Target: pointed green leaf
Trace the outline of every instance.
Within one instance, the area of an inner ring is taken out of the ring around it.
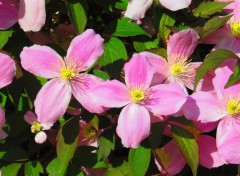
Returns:
[[[196,90],[197,85],[201,79],[205,76],[207,72],[215,69],[224,61],[231,58],[235,58],[238,59],[238,56],[233,53],[233,52],[226,50],[216,50],[212,52],[204,59],[204,60],[203,64],[199,67],[196,74],[194,86],[194,90]]]
[[[194,137],[191,133],[184,129],[180,127],[171,125],[173,126],[171,126],[173,139],[174,139],[178,147],[186,160],[188,164],[192,170],[194,176],[196,176],[199,162],[199,152],[198,145],[195,138]]]
[[[123,162],[123,164],[117,167],[114,167],[116,168],[110,166],[107,171],[105,175],[106,176],[135,176],[135,175],[132,171],[129,163],[127,162]]]
[[[141,146],[140,146],[136,149],[130,149],[129,155],[128,158],[131,169],[133,171],[134,175],[140,176],[144,176],[148,168],[150,162],[151,154],[151,150],[149,148],[145,148]]]
[[[24,171],[25,175],[26,176],[39,176],[41,172],[42,174],[43,172],[43,168],[40,162],[36,161],[32,161],[34,162],[27,162],[25,165]]]
[[[14,164],[10,164],[6,166],[4,166],[0,169],[1,171],[2,176],[16,176],[22,165],[22,163],[12,163]]]
[[[8,40],[12,35],[13,31],[11,30],[0,30],[0,49],[2,49],[8,41]]]
[[[234,69],[234,72],[230,77],[226,85],[224,86],[227,88],[236,83],[240,81],[240,65],[239,60],[238,62]]]
[[[144,36],[140,36],[140,37],[136,39],[133,43],[134,47],[137,52],[141,52],[146,50],[154,48],[158,48],[159,43],[159,39],[152,39],[148,37]]]
[[[169,14],[163,13],[160,20],[159,29],[159,34],[161,38],[165,41],[166,41],[171,31],[168,27],[169,26],[173,26],[175,22],[175,19],[168,15]]]

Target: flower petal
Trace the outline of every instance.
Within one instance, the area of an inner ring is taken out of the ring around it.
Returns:
[[[6,120],[5,119],[5,114],[4,110],[0,107],[0,130],[4,124]]]
[[[24,116],[25,121],[29,123],[31,125],[34,123],[32,122],[37,122],[37,118],[36,114],[31,111],[27,111],[25,115]]]
[[[191,29],[187,29],[176,33],[171,36],[168,43],[167,48],[168,57],[178,57],[187,58],[192,54],[198,43],[199,37],[199,36],[195,30]]]
[[[147,92],[146,94],[146,98],[144,101],[144,106],[156,115],[170,115],[175,113],[178,112],[186,101],[186,95],[183,90],[178,84],[172,84],[163,84],[156,86],[151,87]]]
[[[98,103],[105,107],[121,107],[126,105],[131,102],[129,91],[126,86],[122,83],[116,80],[111,80],[113,81],[106,81],[98,85],[91,90],[93,97],[95,97]]]
[[[18,18],[19,18],[18,21],[20,26],[25,32],[30,31],[39,31],[45,23],[46,18],[45,1],[46,0],[20,0]]]
[[[139,20],[145,17],[145,14],[148,9],[149,9],[152,4],[152,1],[154,0],[132,0],[128,2],[128,3],[127,9],[124,15],[129,18],[133,19],[134,20]]]
[[[18,11],[16,5],[10,0],[1,0],[0,5],[0,29],[3,29],[4,30],[9,28],[17,22],[18,18]]]
[[[160,2],[162,5],[163,6],[168,9],[172,11],[175,11],[186,8],[190,5],[192,0],[160,0]]]
[[[156,159],[155,162],[158,168],[163,174],[170,173],[171,175],[175,175],[181,171],[184,167],[186,164],[186,160],[185,160],[177,146],[173,140],[172,140],[165,145],[162,148],[165,154],[169,156],[170,160],[171,160],[167,168],[162,168],[159,163],[156,162]]]
[[[138,54],[141,55],[145,56],[149,63],[153,66],[154,70],[154,73],[151,85],[155,85],[163,83],[166,79],[168,75],[168,62],[162,57],[158,55],[148,52],[142,52]]]
[[[199,135],[197,140],[199,148],[199,161],[201,165],[210,169],[211,168],[218,167],[224,164],[224,162],[221,158],[218,152],[218,150],[216,144],[216,139],[210,136],[204,135]]]
[[[72,92],[76,99],[80,102],[82,106],[90,112],[95,113],[101,113],[106,110],[96,98],[91,92],[91,89],[103,82],[103,80],[92,75],[88,74],[81,74],[77,77],[76,77],[72,80],[71,81]]]
[[[71,89],[70,85],[66,82],[60,79],[52,79],[45,84],[38,93],[36,98],[34,102],[35,107],[35,111],[37,115],[38,119],[38,122],[45,123],[49,124],[54,123],[64,114],[67,108],[71,98]]]
[[[129,62],[125,64],[124,68],[125,74],[125,80],[126,84],[130,89],[139,88],[142,90],[146,90],[150,85],[153,77],[154,70],[152,66],[150,64],[145,57],[139,54],[134,54],[132,58]]]
[[[46,133],[42,131],[41,131],[37,133],[35,137],[36,144],[37,143],[41,144],[44,143],[46,141],[47,137]]]
[[[75,37],[72,41],[67,52],[66,61],[67,65],[74,64],[78,65],[80,66],[78,71],[84,71],[94,64],[97,59],[103,54],[103,38],[99,35],[95,33],[92,29],[88,29],[83,33],[82,34]]]
[[[143,139],[144,140],[149,135],[150,131],[150,115],[147,109],[137,104],[130,104],[125,107],[122,110],[119,116],[117,128],[116,130],[118,135],[121,139],[124,146],[128,148],[137,148]]]
[[[183,106],[183,112],[186,118],[190,120],[198,121],[203,122],[212,122],[217,121],[223,117],[225,116],[225,115],[221,107],[221,105],[219,101],[216,97],[209,93],[200,91],[199,92],[195,92],[195,93],[188,97],[186,102]]]
[[[52,49],[50,47],[37,45],[34,45],[30,47],[24,47],[23,50],[20,55],[21,60],[21,64],[25,70],[26,70],[36,75],[46,78],[51,78],[58,77],[64,64],[63,60],[62,60],[61,56]]]
[[[12,80],[15,75],[16,69],[14,61],[9,56],[2,53],[0,53],[0,69],[1,67],[0,72],[0,88],[4,87],[12,82]]]
[[[221,120],[217,129],[217,134],[216,138],[217,142],[217,146],[220,156],[227,162],[225,163],[238,164],[240,163],[240,155],[239,151],[240,145],[240,124],[239,120],[232,117],[228,117],[222,120]]]

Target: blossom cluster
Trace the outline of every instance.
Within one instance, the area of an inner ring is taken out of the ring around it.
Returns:
[[[72,39],[69,43],[62,43],[58,41],[66,51],[65,56],[48,43],[56,43],[56,36],[51,37],[41,33],[27,33],[26,36],[31,40],[31,44],[22,48],[14,59],[10,57],[12,53],[1,50],[0,55],[0,89],[28,75],[45,80],[28,109],[22,111],[29,130],[33,133],[35,142],[42,145],[47,142],[57,147],[57,155],[59,155],[61,135],[64,125],[58,125],[62,119],[67,120],[69,115],[78,117],[77,140],[74,151],[80,146],[91,146],[95,149],[92,153],[98,152],[101,144],[99,138],[112,128],[119,138],[123,147],[137,150],[153,133],[152,129],[154,124],[164,124],[164,129],[158,129],[168,140],[152,149],[155,165],[161,174],[175,175],[182,171],[187,163],[191,167],[190,160],[176,139],[174,129],[181,129],[189,136],[178,137],[184,140],[189,137],[197,144],[196,148],[199,164],[209,169],[221,166],[225,164],[240,164],[240,141],[240,83],[236,80],[233,85],[227,86],[231,77],[235,75],[239,66],[238,59],[240,55],[240,18],[240,0],[228,3],[223,9],[229,20],[204,38],[198,28],[186,27],[180,30],[168,29],[169,33],[163,42],[165,54],[159,53],[146,49],[128,54],[123,64],[123,68],[117,78],[111,75],[106,79],[95,74],[93,69],[104,72],[105,66],[98,61],[105,56],[110,57],[115,54],[107,48],[109,40],[108,35],[101,35],[99,30],[90,27],[78,35],[74,26],[65,24],[60,30],[64,30],[58,39]],[[22,0],[18,1],[0,0],[0,29],[7,30],[18,21],[20,28],[24,31],[40,31],[46,23],[46,10],[45,6],[48,2],[41,0]],[[132,23],[136,26],[140,25],[147,30],[144,22],[146,13],[154,4],[153,0],[130,0],[122,15],[128,18],[128,23]],[[216,51],[231,53],[214,68],[209,69],[205,66],[206,62],[202,59],[194,60],[192,56],[199,46],[211,43],[207,57]],[[162,8],[167,8],[170,12],[188,8],[191,4],[192,0],[158,0]],[[11,134],[11,128],[6,130],[6,120],[5,111],[0,107],[0,140],[7,141],[8,137],[7,130]],[[99,124],[102,117],[107,117],[111,124],[101,128]],[[205,73],[197,83],[197,74],[201,73],[201,68],[206,69]],[[94,114],[94,118],[90,120],[84,120],[85,114]],[[71,109],[73,102],[77,104],[76,108]],[[103,157],[106,164],[112,161]],[[176,119],[184,119],[184,123]],[[64,142],[68,145],[67,138]],[[227,2],[221,0],[215,2]],[[35,38],[35,34],[40,35]],[[23,92],[27,92],[25,87]],[[30,96],[27,101],[31,101]]]

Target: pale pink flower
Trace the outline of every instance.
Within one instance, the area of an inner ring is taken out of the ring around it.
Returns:
[[[6,86],[11,83],[13,78],[15,75],[16,69],[14,61],[7,55],[0,53],[0,89]],[[0,107],[0,140],[5,138],[7,135],[2,129],[3,124],[4,126],[5,120],[5,114],[4,110]]]
[[[35,140],[37,144],[38,143],[41,144],[45,142],[47,138],[47,134],[43,131],[48,130],[52,127],[53,124],[51,123],[47,124],[49,123],[42,123],[38,121],[38,117],[33,112],[29,111],[28,110],[24,116],[25,121],[29,123],[31,126],[31,132],[36,134],[35,136]]]
[[[168,9],[172,11],[175,11],[186,8],[190,5],[192,0],[159,0],[162,6],[163,6]]]
[[[218,49],[226,49],[231,51],[238,55],[240,55],[240,11],[240,0],[235,0],[234,5],[234,9],[232,13],[233,15],[227,24],[226,24],[221,28],[213,32],[209,35],[203,40],[203,43],[214,44],[216,44],[213,49],[215,50]]]
[[[34,102],[35,107],[35,111],[38,117],[38,121],[42,123],[53,123],[61,117],[66,111],[72,95],[73,94],[78,101],[90,112],[103,112],[105,109],[97,104],[94,98],[89,92],[90,89],[102,81],[101,79],[89,74],[78,72],[84,72],[93,65],[98,58],[103,52],[103,39],[92,30],[89,29],[80,35],[76,36],[72,41],[68,49],[66,58],[62,59],[56,52],[49,47],[46,46],[34,45],[30,47],[25,47],[20,55],[23,68],[34,74],[51,80],[44,85],[39,92]]]
[[[45,23],[46,18],[45,1],[46,0],[20,0],[19,7],[11,0],[0,0],[0,29],[8,29],[18,21],[21,28],[25,31],[39,31]]]
[[[117,129],[116,130],[118,135],[122,140],[123,146],[128,147],[136,148],[144,138],[145,139],[149,135],[150,129],[150,123],[151,123],[149,111],[156,115],[169,115],[178,112],[186,100],[186,96],[184,92],[180,86],[176,84],[164,84],[151,87],[150,86],[153,75],[153,69],[145,57],[138,54],[135,54],[129,62],[125,64],[124,68],[125,74],[125,79],[126,85],[116,80],[108,81],[100,84],[92,89],[93,94],[102,106],[107,107],[121,107],[125,106],[122,110],[119,116],[118,121]]]
[[[239,164],[240,162],[240,155],[237,149],[240,147],[240,143],[238,139],[240,138],[240,120],[239,122],[240,114],[240,106],[239,102],[240,92],[240,84],[238,83],[228,88],[224,88],[230,76],[233,72],[229,67],[225,66],[226,67],[219,68],[215,70],[215,76],[212,80],[214,89],[216,93],[216,95],[211,94],[206,92],[199,91],[190,96],[187,101],[183,107],[183,111],[186,117],[192,120],[204,122],[209,122],[220,121],[217,128],[217,134],[216,138],[217,142],[217,147],[222,158],[228,163]]]
[[[189,58],[193,52],[198,43],[199,35],[192,29],[187,29],[174,34],[170,38],[167,44],[167,52],[168,56],[167,59],[152,53],[143,52],[139,54],[145,56],[148,60],[153,66],[155,71],[152,84],[155,85],[161,83],[178,83],[184,89],[186,93],[186,87],[192,90],[194,86],[194,82],[196,73],[196,70],[202,62],[192,62]]]

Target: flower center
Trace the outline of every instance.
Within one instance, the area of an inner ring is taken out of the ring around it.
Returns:
[[[68,67],[67,68],[63,68],[61,71],[61,78],[65,80],[70,80],[76,76],[77,75],[74,71],[74,70]]]
[[[130,93],[132,99],[135,103],[139,103],[141,101],[145,98],[145,95],[143,91],[139,89],[134,89],[136,90],[131,90]]]
[[[184,72],[184,68],[180,63],[176,63],[175,65],[174,63],[170,69],[170,74],[175,76],[179,75]]]
[[[240,110],[240,102],[236,100],[232,99],[228,101],[227,106],[227,112],[231,115],[233,115],[239,112]]]
[[[33,122],[31,128],[31,132],[33,133],[37,133],[41,131],[42,129],[42,125],[38,122]]]
[[[235,37],[240,37],[240,22],[235,22],[231,24],[230,25],[232,33]]]

